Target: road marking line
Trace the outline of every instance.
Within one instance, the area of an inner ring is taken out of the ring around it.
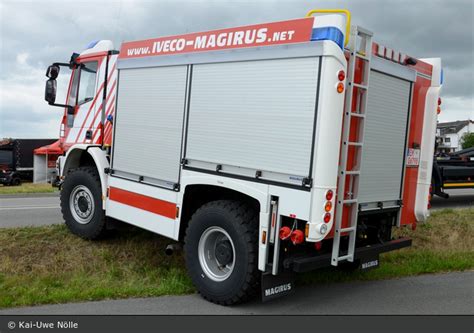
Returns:
[[[61,207],[59,206],[16,206],[12,207],[0,207],[0,210],[15,210],[26,209],[24,210],[33,209],[57,209]]]

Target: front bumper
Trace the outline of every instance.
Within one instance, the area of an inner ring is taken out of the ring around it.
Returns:
[[[331,266],[331,253],[309,257],[291,258],[285,259],[283,262],[283,268],[297,272],[305,272]],[[411,246],[413,241],[409,238],[398,238],[400,239],[393,240],[379,244],[357,248],[355,251],[355,261],[363,260],[366,258],[375,257],[382,253],[391,251]]]

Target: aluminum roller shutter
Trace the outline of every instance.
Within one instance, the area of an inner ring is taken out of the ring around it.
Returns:
[[[411,83],[407,81],[378,72],[372,71],[370,75],[364,142],[362,157],[362,165],[359,192],[359,204],[378,202],[398,201],[400,197],[407,130],[408,113],[410,100]]]
[[[187,66],[126,69],[120,69],[117,105],[117,116],[115,122],[113,161],[113,166],[114,171],[147,177],[177,184],[179,175],[185,95],[187,74]]]
[[[282,175],[281,181],[291,182],[295,175],[305,177],[309,176],[318,74],[319,57],[301,58],[194,65],[192,79],[186,157],[193,166],[193,160],[235,167],[228,173],[238,173],[242,170],[261,170],[265,179],[265,171]]]

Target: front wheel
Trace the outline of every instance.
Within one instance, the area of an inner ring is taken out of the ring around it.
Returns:
[[[257,242],[257,230],[258,224],[256,212],[245,204],[235,201],[221,200],[207,203],[197,210],[192,217],[186,232],[184,249],[188,273],[199,292],[206,299],[217,304],[228,305],[244,302],[256,293],[260,276],[257,266],[258,251]]]
[[[102,205],[102,195],[100,178],[95,167],[81,167],[71,171],[66,177],[62,186],[60,198],[63,217],[67,226],[71,232],[85,239],[95,239],[101,237],[106,231],[105,216]]]

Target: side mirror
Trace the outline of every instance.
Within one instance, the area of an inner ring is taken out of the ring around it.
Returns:
[[[45,99],[49,104],[53,104],[55,103],[57,87],[57,83],[55,79],[51,78],[50,79],[46,81],[45,90]]]
[[[54,80],[58,77],[60,69],[60,67],[56,65],[50,65],[47,70],[46,75],[49,78]]]

